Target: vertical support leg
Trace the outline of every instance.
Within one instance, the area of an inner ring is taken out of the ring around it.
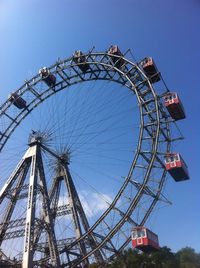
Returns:
[[[49,201],[52,206],[52,208],[51,208],[54,212],[58,205],[60,189],[61,185],[61,179],[56,177],[53,182],[52,187],[49,194]],[[41,233],[44,228],[44,226],[38,226],[37,230],[36,231],[34,240],[34,244],[37,244],[39,240]],[[53,226],[54,226],[55,218],[54,213],[52,217],[53,222]]]
[[[73,187],[71,187],[71,176],[69,176],[68,171],[64,166],[62,171],[65,183],[68,191],[69,199],[69,203],[72,213],[73,220],[76,233],[76,237],[79,238],[82,236],[82,233],[80,221],[78,216],[78,212],[77,210],[75,197],[76,193],[74,191]],[[83,256],[86,255],[87,251],[86,250],[86,246],[83,241],[80,241],[79,245],[81,253]],[[84,265],[89,265],[89,263],[88,259],[86,259]]]
[[[52,265],[59,268],[60,266],[59,252],[58,252],[55,234],[54,230],[54,226],[52,217],[50,209],[50,201],[47,188],[46,182],[43,165],[41,155],[40,149],[39,147],[38,160],[39,176],[40,180],[39,181],[39,185],[40,185],[43,198],[43,219],[46,226],[48,237],[48,242],[50,254],[51,262],[52,260]]]
[[[70,173],[68,168],[65,168],[64,171],[66,184],[68,189],[69,195],[69,200],[71,203],[71,207],[73,212],[74,222],[76,227],[77,235],[81,235],[82,230],[81,232],[80,222],[81,220],[82,225],[86,232],[89,230],[89,224],[84,211],[80,200],[74,184]],[[91,233],[92,234],[88,235],[88,241],[92,249],[95,249],[97,245],[96,244],[95,238],[93,234]],[[99,250],[95,252],[94,255],[98,263],[103,263],[103,258],[100,251]],[[83,247],[84,253],[86,253],[86,249],[84,244]],[[79,218],[78,216],[79,214]]]
[[[21,187],[23,184],[29,168],[30,164],[29,162],[28,164],[26,160],[25,162],[25,167],[22,169],[18,179],[18,183],[17,183],[15,191],[13,192],[11,200],[10,200],[6,210],[6,213],[3,220],[0,230],[0,245],[1,245],[5,235],[9,220],[10,220],[14,209],[17,201],[17,197],[21,190]]]
[[[24,248],[23,259],[23,263],[22,268],[32,268],[33,266],[33,256],[34,252],[33,247],[34,236],[35,216],[35,211],[36,193],[37,179],[38,175],[37,160],[37,147],[36,145],[30,148],[30,153],[32,158],[30,176],[29,188],[28,193],[27,215],[26,217],[25,234]]]

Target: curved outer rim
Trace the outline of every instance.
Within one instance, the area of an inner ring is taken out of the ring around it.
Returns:
[[[74,245],[84,238],[99,225],[102,220],[106,217],[113,208],[130,182],[133,171],[137,163],[137,161],[141,152],[144,130],[144,113],[143,115],[144,106],[138,87],[135,81],[131,80],[127,73],[115,67],[112,63],[110,55],[106,53],[91,53],[85,54],[87,62],[91,66],[101,66],[106,74],[105,78],[102,80],[108,80],[123,84],[133,91],[137,98],[140,114],[140,130],[137,148],[135,155],[128,174],[118,193],[112,202],[110,206],[84,235],[71,244]],[[142,197],[144,189],[148,181],[155,160],[157,156],[158,144],[160,132],[161,124],[159,104],[159,100],[155,91],[150,81],[138,65],[122,57],[125,66],[130,65],[138,71],[143,79],[142,83],[146,82],[151,93],[154,102],[156,122],[154,120],[154,124],[156,127],[156,133],[152,142],[152,151],[151,160],[146,171],[143,182],[141,186],[124,215],[118,223],[95,249],[91,250],[87,255],[80,259],[71,267],[75,267],[85,259],[93,254],[97,250],[101,248],[121,227],[127,220],[129,218]],[[1,133],[0,143],[0,152],[1,152],[9,138],[17,127],[26,116],[35,108],[46,99],[69,86],[81,82],[82,72],[79,68],[75,69],[79,65],[73,62],[73,56],[63,61],[58,62],[50,67],[49,70],[54,74],[58,73],[62,70],[76,70],[76,74],[71,77],[69,76],[62,81],[56,84],[55,88],[49,87],[34,99],[27,105],[27,109],[20,111],[7,127],[4,132]],[[166,174],[165,168],[162,173],[158,189],[156,195],[140,225],[144,224],[159,199],[160,194],[163,186]],[[32,87],[41,82],[41,76],[37,75],[28,81],[19,89],[15,92],[22,97],[27,91],[29,92]],[[9,109],[12,109],[12,104],[7,100],[0,108],[0,119],[8,113]],[[166,120],[165,128],[166,126],[168,140],[166,140],[166,152],[170,152],[170,132],[169,125]],[[112,79],[112,77],[108,75],[106,79],[107,74],[114,70],[124,79],[118,80]],[[95,79],[92,75],[96,72],[92,69],[87,72],[91,74],[91,79],[83,80],[85,81],[98,80],[99,78],[97,74]],[[121,247],[118,251],[121,251],[127,245],[130,240],[130,237]],[[71,85],[70,80],[75,77],[75,80]]]

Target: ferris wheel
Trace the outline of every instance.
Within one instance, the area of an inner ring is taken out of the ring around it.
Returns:
[[[0,262],[15,267],[29,268],[34,267],[87,267],[92,263],[98,263],[101,267],[118,254],[131,242],[131,230],[145,225],[157,202],[168,202],[162,192],[168,171],[176,181],[188,179],[187,167],[179,154],[172,152],[171,143],[182,138],[175,121],[185,118],[184,110],[177,93],[171,93],[166,86],[152,58],[146,58],[138,63],[133,60],[130,50],[123,54],[117,46],[112,46],[105,52],[96,52],[92,50],[87,53],[77,51],[70,57],[64,60],[59,60],[48,68],[44,67],[39,70],[39,74],[28,80],[16,91],[11,93],[8,99],[0,108],[0,178],[1,182],[0,201]]]

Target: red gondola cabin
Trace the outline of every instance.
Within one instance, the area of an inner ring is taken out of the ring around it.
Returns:
[[[89,68],[89,64],[87,63],[85,55],[81,52],[83,51],[77,50],[79,51],[75,51],[73,57],[74,62],[78,64],[78,66],[81,70],[82,72],[86,72]]]
[[[117,45],[113,45],[109,48],[108,53],[110,56],[111,54],[111,58],[116,67],[119,68],[124,64],[124,60],[121,58],[119,58],[124,56],[123,55],[120,50],[118,46]],[[118,56],[119,56],[119,57],[115,57],[115,55]]]
[[[25,109],[26,107],[26,101],[16,93],[11,93],[8,98],[9,101],[13,103],[13,105],[14,105],[19,109]]]
[[[148,229],[142,226],[138,227],[135,227],[132,232],[131,238],[132,240],[132,244],[133,248],[135,248],[147,253],[149,253],[153,251],[159,250],[160,247],[159,246],[158,236],[154,233]]]
[[[183,119],[187,116],[185,116],[184,108],[179,97],[176,93],[169,92],[168,94],[164,96],[164,104],[167,109],[169,113],[172,118],[172,119],[177,120]]]
[[[56,81],[56,77],[47,69],[49,68],[44,67],[40,69],[39,72],[40,75],[42,79],[47,85],[48,86],[50,87],[55,85]]]
[[[166,154],[165,161],[165,165],[166,169],[170,174],[176,182],[183,181],[183,180],[187,180],[189,179],[189,175],[187,166],[183,159],[182,158],[180,154],[176,153],[171,153],[167,155]]]
[[[160,73],[159,73],[157,68],[152,58],[153,57],[146,57],[141,63],[141,65],[146,75],[150,80],[153,83],[160,81]]]

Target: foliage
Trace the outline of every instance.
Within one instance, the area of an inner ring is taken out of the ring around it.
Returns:
[[[200,254],[197,254],[194,249],[190,248],[191,247],[187,247],[182,249],[176,253],[177,257],[178,260],[180,264],[180,268],[196,268],[200,267]]]
[[[183,248],[175,253],[171,252],[171,249],[167,247],[162,247],[159,251],[148,254],[140,252],[139,251],[130,249],[126,250],[121,254],[111,263],[103,266],[105,268],[200,268],[200,254],[195,252],[195,250],[189,247]],[[100,267],[95,263],[91,265],[90,264],[90,268],[95,268]]]

